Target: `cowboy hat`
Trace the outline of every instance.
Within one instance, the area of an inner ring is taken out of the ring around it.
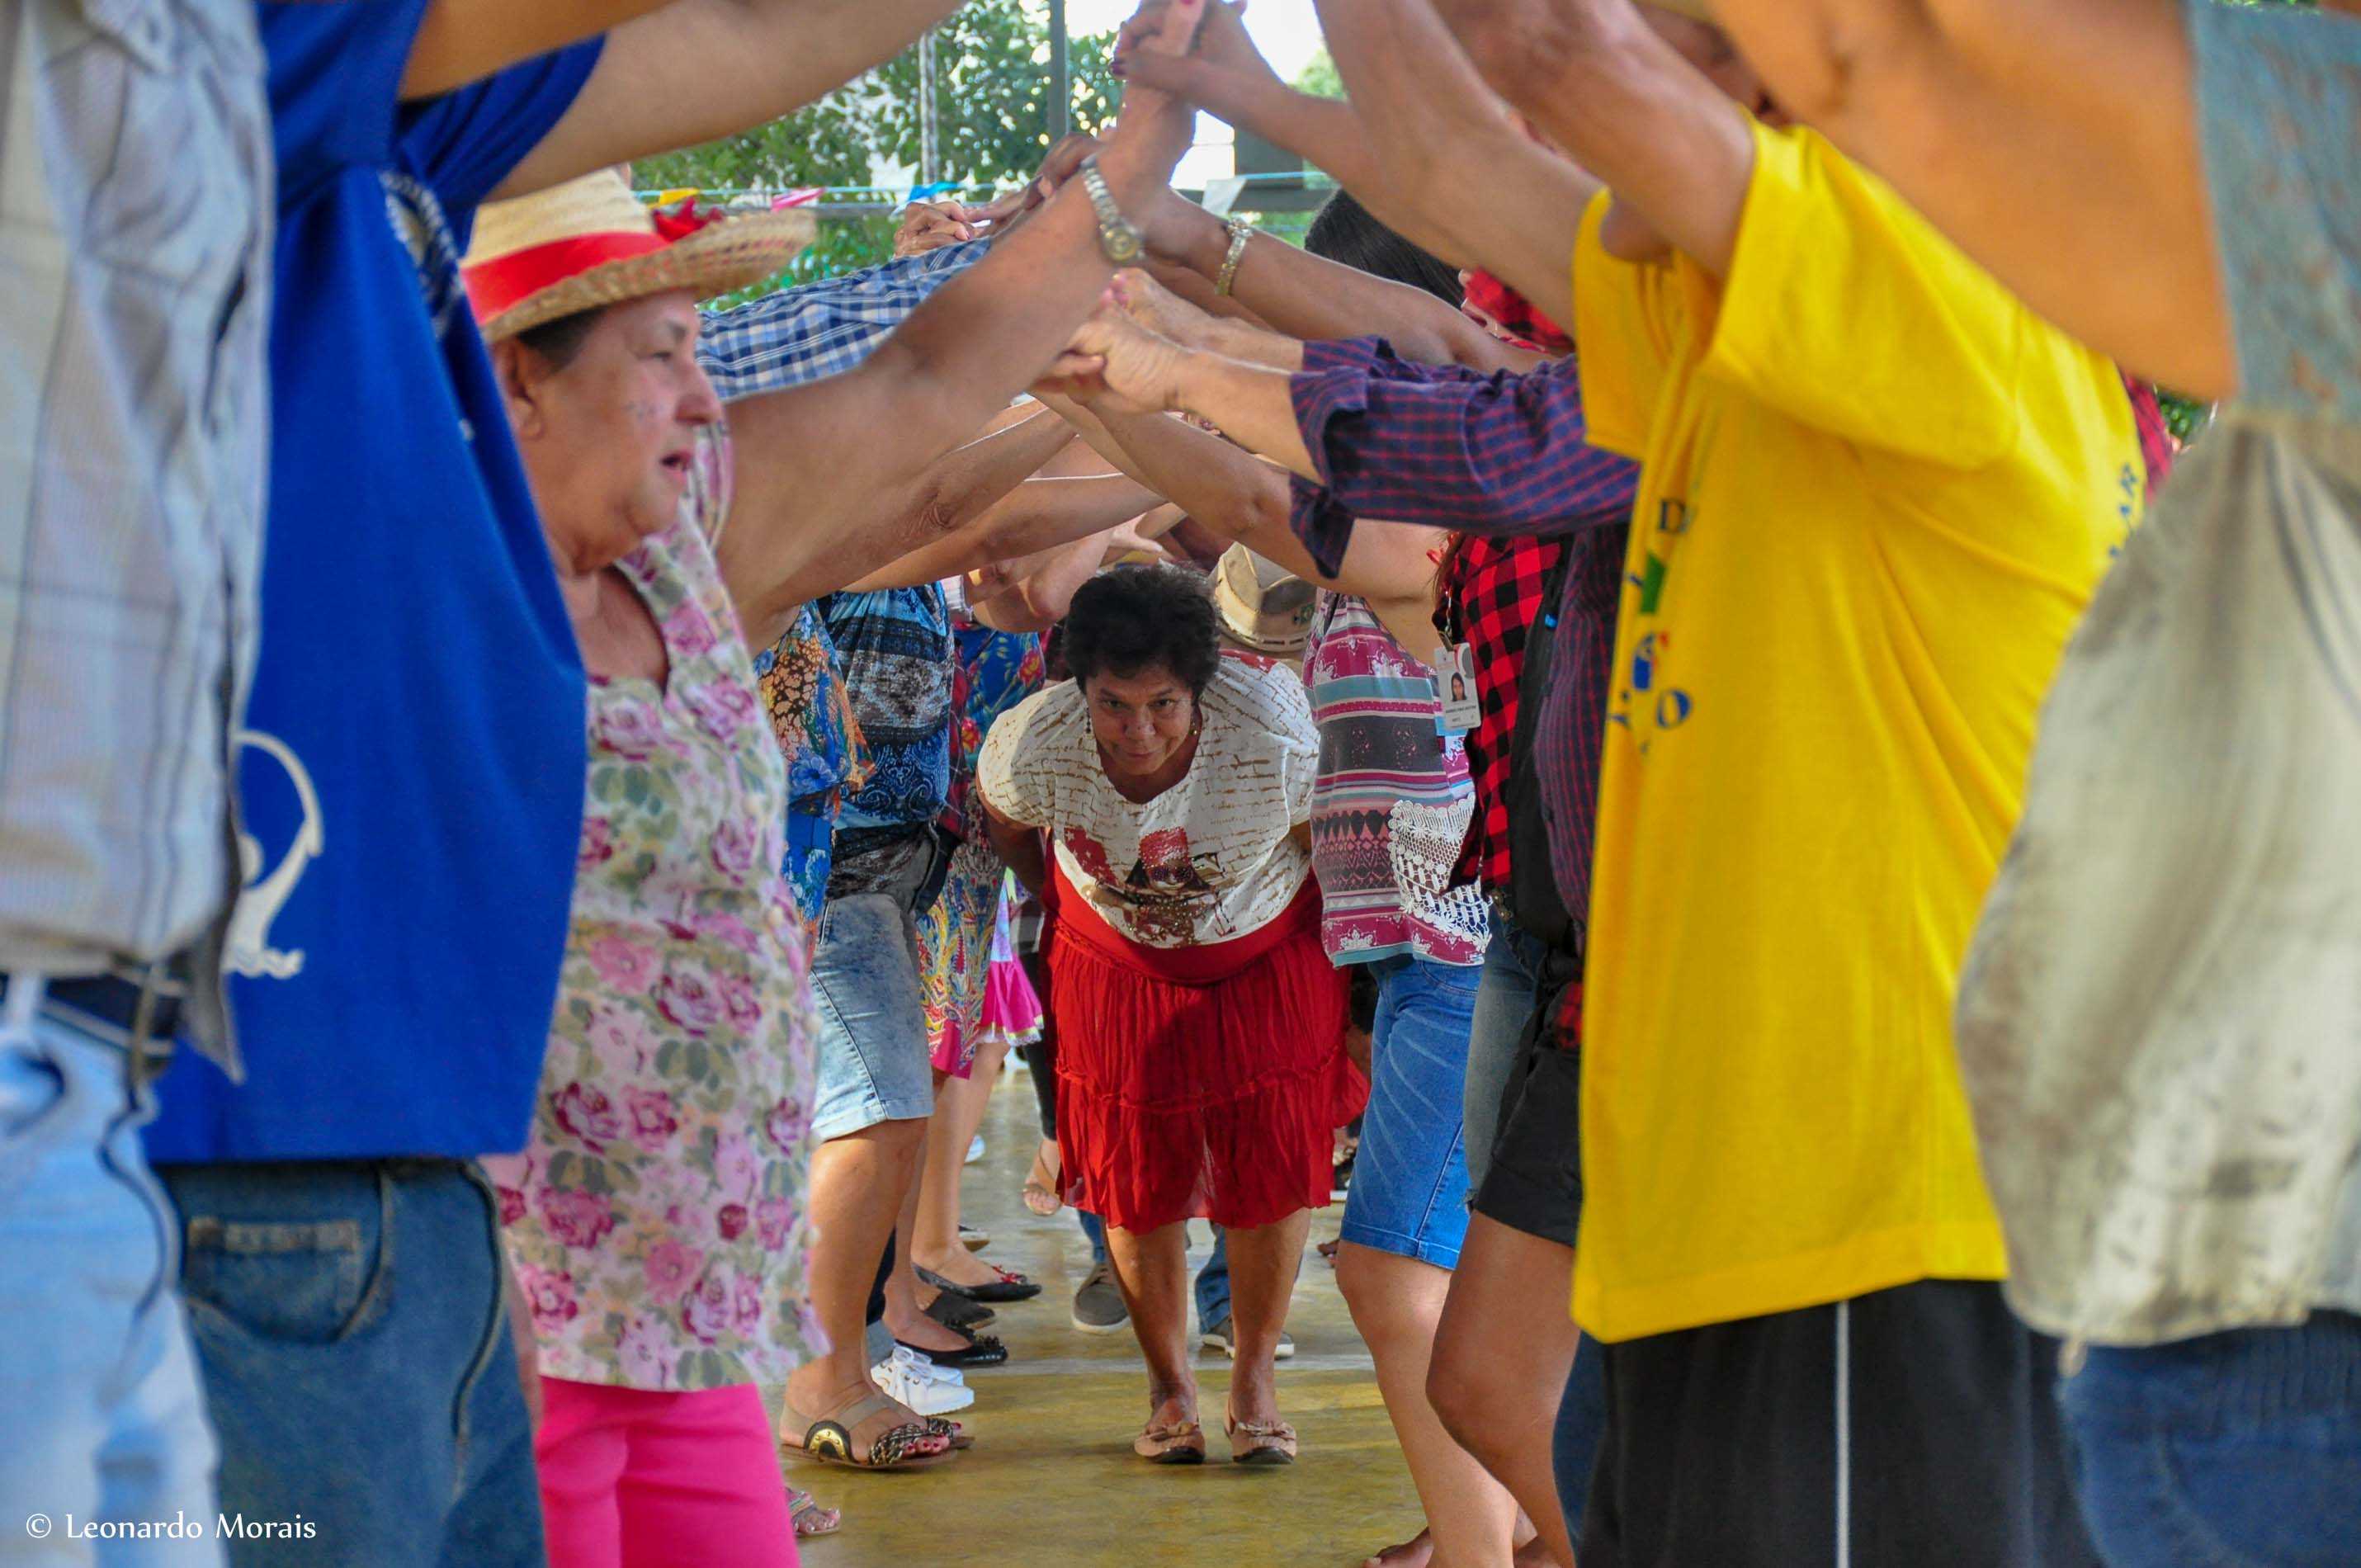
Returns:
[[[1315,586],[1250,552],[1244,544],[1233,544],[1223,554],[1214,575],[1212,595],[1223,635],[1245,649],[1272,657],[1290,658],[1301,655],[1308,644],[1314,611]]]
[[[682,288],[705,300],[773,277],[815,236],[816,217],[800,208],[741,214],[695,212],[693,200],[676,210],[653,211],[636,199],[620,171],[606,168],[523,197],[490,203],[478,211],[462,275],[485,339],[497,341],[570,314]]]

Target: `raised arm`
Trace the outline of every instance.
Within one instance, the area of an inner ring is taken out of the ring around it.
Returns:
[[[502,197],[523,194],[609,164],[703,142],[780,117],[885,61],[957,8],[958,0],[675,0],[670,5],[615,26],[593,71],[568,111],[494,194]],[[520,0],[468,0],[476,11],[516,11]],[[625,0],[592,0],[609,14],[645,8]]]
[[[1288,371],[1185,347],[1148,329],[1112,304],[1083,323],[1051,371],[1051,388],[1104,418],[1126,414],[1191,413],[1215,425],[1239,444],[1302,477],[1316,478],[1307,449],[1295,425]]]
[[[522,61],[607,31],[670,5],[672,0],[433,0],[421,17],[399,93],[405,103],[445,93]]]
[[[2198,142],[2193,63],[2181,0],[1715,0],[1717,13],[1784,105],[1885,178],[1967,251],[2045,315],[2136,371],[2202,398],[2223,397],[2234,389],[2235,363]]]
[[[1025,576],[1025,559],[1106,532],[1155,505],[1160,498],[1124,474],[1040,477],[1021,483],[965,526],[850,583],[856,591],[906,587],[957,575],[1005,567],[998,576],[1005,585]]]
[[[1386,151],[1389,172],[1444,156],[1421,153],[1406,139],[1414,128],[1422,137],[1437,115],[1412,108],[1418,96],[1457,101],[1489,84],[1664,239],[1718,275],[1729,266],[1752,170],[1752,148],[1744,109],[1639,16],[1629,0],[1445,0],[1461,36],[1456,42],[1429,0],[1317,0],[1333,56]],[[1567,254],[1560,254],[1556,291],[1544,298],[1500,266],[1490,268],[1560,321],[1572,321]],[[1413,128],[1399,123],[1405,109],[1420,118]],[[1570,253],[1573,229],[1556,236]],[[1432,175],[1418,188],[1433,192]]]
[[[983,259],[926,300],[857,368],[731,406],[739,455],[737,496],[721,564],[757,600],[750,621],[763,622],[796,604],[797,571],[781,568],[775,559],[843,548],[874,529],[893,530],[917,512],[930,466],[1037,378],[1098,302],[1115,268],[1102,250],[1098,221],[1082,180],[1070,181],[1030,218],[995,243]],[[1100,161],[1109,192],[1126,212],[1143,212],[1190,141],[1191,117],[1186,108],[1151,90],[1133,89]],[[1201,0],[1174,6],[1158,47],[1185,49]]]
[[[1519,367],[1516,353],[1430,293],[1323,258],[1266,235],[1256,234],[1239,254],[1232,282],[1232,295],[1274,328],[1301,340],[1385,334],[1404,356],[1430,363],[1457,362],[1483,368]],[[1365,200],[1383,177],[1369,139],[1351,104],[1301,93],[1280,82],[1246,34],[1238,6],[1217,0],[1210,6],[1199,49],[1187,57],[1123,58],[1133,78],[1164,88],[1229,122],[1301,154]],[[1224,221],[1169,192],[1148,225],[1150,249],[1159,258],[1206,280],[1218,279],[1230,255],[1233,236]]]
[[[1096,446],[1104,443],[1126,468],[1170,499],[1198,523],[1306,579],[1367,599],[1399,641],[1422,656],[1433,645],[1431,623],[1437,584],[1435,564],[1448,533],[1441,529],[1374,521],[1360,526],[1332,571],[1314,559],[1290,526],[1292,496],[1287,474],[1227,443],[1171,418],[1074,406],[1060,408]]]

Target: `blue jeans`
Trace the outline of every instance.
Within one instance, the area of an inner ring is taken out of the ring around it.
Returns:
[[[1593,1475],[1608,1421],[1605,1353],[1599,1343],[1586,1334],[1581,1338],[1553,1431],[1553,1464],[1556,1490],[1571,1539],[1579,1541]]]
[[[1230,1311],[1230,1273],[1226,1259],[1225,1232],[1219,1226],[1213,1226],[1214,1248],[1194,1279],[1194,1292],[1201,1332],[1227,1321]],[[1079,1223],[1092,1245],[1094,1266],[1107,1261],[1104,1224],[1097,1216],[1077,1211]]]
[[[1462,1126],[1470,1036],[1479,992],[1480,970],[1397,955],[1368,965],[1379,990],[1372,1033],[1372,1085],[1340,1232],[1343,1241],[1449,1269],[1455,1268],[1468,1223],[1468,1176]]]
[[[1468,1172],[1470,1195],[1480,1190],[1488,1169],[1507,1087],[1518,1061],[1524,1030],[1532,1016],[1542,969],[1543,944],[1495,911],[1491,915],[1492,935],[1482,970],[1470,1027],[1463,1103],[1464,1162]]]
[[[2361,1563],[2361,1317],[2322,1311],[2301,1327],[2239,1330],[2149,1348],[2091,1348],[2081,1369],[2059,1383],[2058,1394],[2073,1447],[2077,1488],[2092,1533],[2111,1568],[2341,1568]]]
[[[376,1161],[163,1167],[159,1171],[184,1223],[183,1292],[200,1354],[212,1418],[223,1439],[222,1508],[258,1520],[306,1520],[316,1531],[309,1540],[233,1542],[234,1563],[312,1568],[538,1568],[545,1555],[532,1438],[503,1300],[506,1273],[494,1193],[477,1168],[452,1161]]]
[[[19,1568],[38,1564],[216,1564],[214,1438],[206,1423],[182,1311],[169,1288],[174,1254],[168,1206],[146,1166],[137,1131],[152,1109],[128,1084],[126,1053],[63,1023],[30,1015],[41,988],[20,981],[0,1029],[0,1564]],[[98,1523],[150,1523],[195,1531],[159,1540],[93,1540],[79,1533]]]

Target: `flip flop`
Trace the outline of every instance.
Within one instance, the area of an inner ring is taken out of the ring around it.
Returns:
[[[853,1431],[865,1419],[903,1409],[883,1393],[871,1392],[818,1419],[807,1418],[789,1406],[783,1406],[782,1425],[805,1429],[799,1442],[780,1438],[781,1450],[818,1463],[876,1470],[908,1470],[932,1467],[951,1456],[943,1435],[932,1431],[922,1420],[896,1424],[870,1442],[863,1452],[856,1453]]]

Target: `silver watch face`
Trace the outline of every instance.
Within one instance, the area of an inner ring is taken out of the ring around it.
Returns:
[[[1102,230],[1103,249],[1107,258],[1119,265],[1127,264],[1138,258],[1143,252],[1141,231],[1126,224],[1106,225]]]

